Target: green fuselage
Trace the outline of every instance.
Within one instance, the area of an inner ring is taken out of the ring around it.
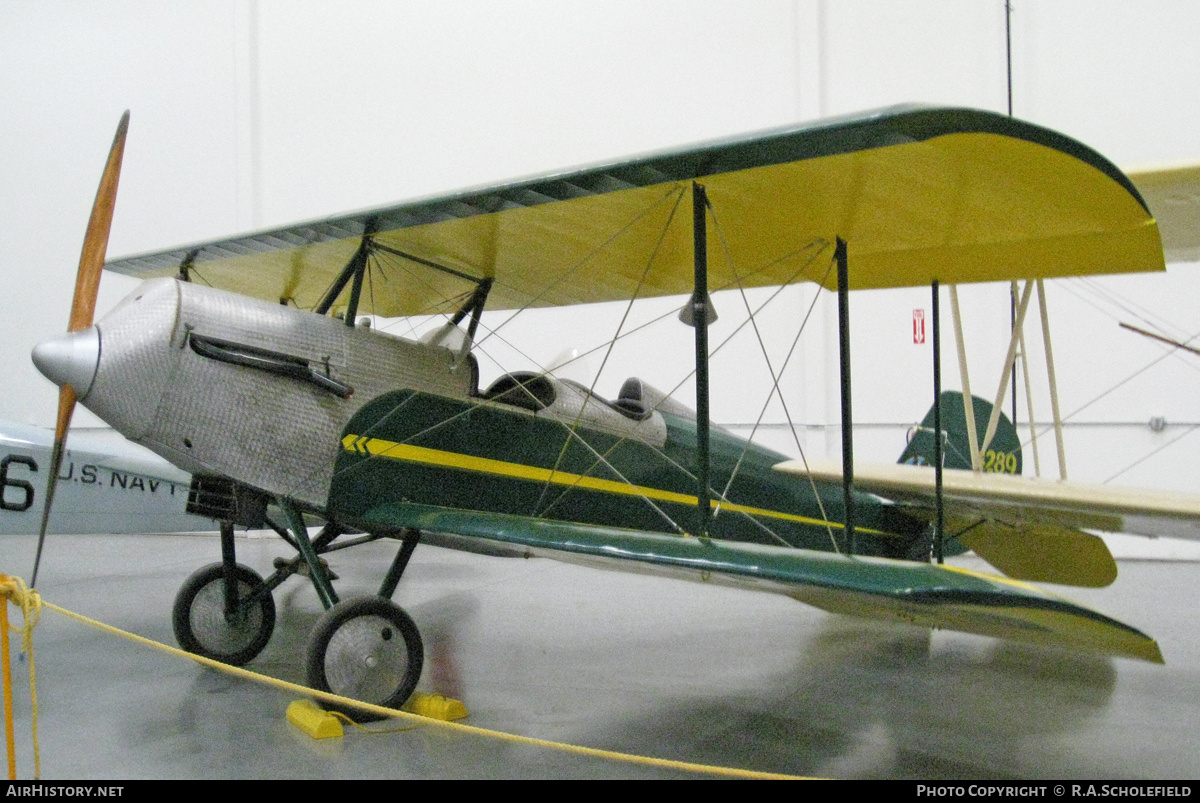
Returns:
[[[372,509],[401,502],[665,532],[698,534],[702,525],[696,500],[696,421],[662,412],[667,437],[661,446],[567,423],[504,404],[461,400],[408,390],[387,393],[364,406],[347,426],[335,468],[329,504],[330,514],[350,524],[363,520]],[[844,507],[841,486],[800,481],[771,469],[786,457],[718,429],[710,430],[712,516],[707,533],[714,538],[824,550],[844,547]],[[903,558],[926,528],[871,495],[856,495],[856,553]]]

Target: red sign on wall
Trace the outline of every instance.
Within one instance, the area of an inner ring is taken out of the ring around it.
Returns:
[[[914,309],[913,314],[913,344],[925,344],[925,314],[923,309]]]

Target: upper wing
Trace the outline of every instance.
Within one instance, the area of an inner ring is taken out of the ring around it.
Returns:
[[[1063,645],[1162,663],[1159,647],[1151,638],[1129,626],[1028,585],[952,567],[704,539],[501,514],[459,510],[403,503],[381,504],[368,512],[361,523],[370,527],[409,527],[522,546],[551,557],[630,570],[637,570],[777,592],[832,612],[1044,644]]]
[[[1104,544],[1081,529],[1200,540],[1200,496],[1090,485],[946,468],[943,472],[943,492],[949,532],[965,532],[960,540],[998,568],[1015,577],[1090,586],[1105,585],[1115,579],[1116,568]],[[855,466],[854,487],[931,511],[935,500],[935,473],[930,466],[865,464]],[[807,468],[802,461],[787,461],[775,469],[831,481],[841,481],[841,466],[829,461],[808,461]]]
[[[1185,165],[1130,171],[1129,177],[1141,193],[1159,225],[1166,259],[1171,262],[1200,260],[1200,165]]]
[[[206,283],[248,295],[312,307],[352,258],[364,233],[373,232],[376,260],[394,262],[411,280],[376,287],[360,308],[388,316],[426,313],[471,288],[470,279],[493,278],[489,308],[560,305],[691,292],[693,272],[691,218],[686,190],[693,179],[706,185],[718,234],[709,236],[709,288],[776,285],[807,279],[834,286],[828,258],[813,259],[819,248],[839,235],[849,242],[851,288],[927,285],[931,280],[962,282],[1162,269],[1163,261],[1157,227],[1135,186],[1109,161],[1083,145],[1052,131],[987,111],[903,106],[795,126],[238,237],[108,262],[109,270],[145,277],[173,274],[185,260]]]

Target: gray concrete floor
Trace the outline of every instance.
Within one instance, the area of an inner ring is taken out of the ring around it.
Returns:
[[[530,736],[658,757],[803,775],[848,778],[1200,778],[1200,646],[1200,564],[1127,560],[1114,587],[1065,594],[1146,631],[1159,639],[1167,666],[1013,645],[979,637],[876,626],[822,613],[781,597],[576,567],[547,560],[492,558],[421,546],[395,596],[422,629],[427,655],[421,690],[462,698],[469,712],[467,723]],[[46,612],[35,636],[43,779],[221,778],[672,778],[692,775],[512,744],[428,727],[380,736],[351,730],[341,739],[314,741],[284,720],[293,695],[203,668]],[[59,536],[48,544],[38,589],[52,603],[171,645],[170,608],[178,587],[193,570],[220,557],[216,536]],[[304,639],[322,610],[311,587],[293,578],[277,591],[278,624],[270,643],[249,669],[303,683]],[[379,542],[329,555],[342,597],[374,591],[395,547]],[[31,776],[27,668],[20,664],[15,682],[19,777]],[[274,538],[238,538],[239,559],[264,574],[287,547]],[[33,538],[7,536],[0,551],[0,570],[28,576]]]

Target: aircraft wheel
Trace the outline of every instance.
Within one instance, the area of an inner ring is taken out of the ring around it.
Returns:
[[[313,688],[386,707],[397,708],[405,703],[416,687],[423,667],[423,644],[416,625],[406,612],[389,600],[379,597],[363,597],[343,601],[327,611],[317,623],[309,639],[307,666],[307,682]],[[321,702],[322,706],[339,711],[360,722],[383,718],[346,706]]]
[[[269,640],[274,627],[276,614],[273,598],[269,593],[263,595],[235,621],[226,619],[224,601],[224,569],[220,562],[200,568],[186,580],[176,598],[173,609],[173,626],[177,641],[186,651],[237,666],[246,664],[261,652]],[[264,586],[264,581],[257,573],[238,563],[235,568],[239,599],[245,599]]]

